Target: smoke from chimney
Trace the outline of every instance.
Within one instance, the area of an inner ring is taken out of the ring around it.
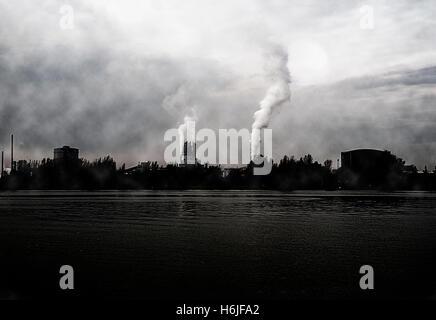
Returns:
[[[288,53],[281,47],[278,46],[273,49],[268,58],[266,68],[272,83],[263,99],[259,104],[259,109],[254,114],[254,121],[252,125],[251,142],[251,155],[252,159],[260,155],[260,130],[268,127],[273,112],[276,108],[290,99],[291,94],[289,86],[290,82],[290,75],[288,67]]]

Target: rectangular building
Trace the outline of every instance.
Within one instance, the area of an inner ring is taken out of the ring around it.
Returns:
[[[64,146],[61,148],[55,148],[54,151],[54,159],[55,163],[70,162],[70,163],[78,161],[79,157],[79,149],[68,147],[70,146]]]

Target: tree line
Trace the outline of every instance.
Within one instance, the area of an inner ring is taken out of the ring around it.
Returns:
[[[162,166],[155,162],[148,162],[126,170],[124,164],[118,169],[115,160],[108,156],[91,162],[84,159],[72,162],[56,162],[50,159],[44,159],[40,161],[20,161],[15,170],[9,174],[3,174],[0,180],[0,190],[18,190],[22,189],[35,190],[90,190],[113,189],[266,189],[287,191],[301,189],[331,190],[346,189],[414,190],[436,190],[436,172],[425,171],[419,174],[415,167],[406,171],[404,161],[392,155],[392,159],[372,172],[353,172],[346,168],[332,169],[332,160],[326,160],[323,164],[316,162],[310,154],[298,159],[292,157],[284,156],[281,160],[272,164],[272,169],[270,175],[260,176],[253,175],[254,162],[239,168],[225,168],[218,166],[196,164],[187,166],[175,165]]]

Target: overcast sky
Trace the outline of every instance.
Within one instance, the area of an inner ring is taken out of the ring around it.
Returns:
[[[6,160],[9,156],[9,134],[13,131],[16,141],[16,157],[20,159],[35,159],[51,157],[53,147],[68,145],[80,148],[81,156],[91,159],[110,153],[120,165],[123,161],[129,165],[149,159],[162,161],[165,146],[163,139],[165,130],[179,127],[186,115],[197,116],[197,128],[251,128],[254,113],[270,84],[265,69],[266,56],[271,46],[280,45],[288,51],[291,76],[291,102],[283,104],[273,117],[270,126],[273,130],[273,153],[276,158],[285,154],[299,156],[310,153],[318,160],[337,159],[342,151],[361,147],[387,149],[419,167],[436,165],[436,6],[435,0],[358,1],[220,0],[152,0],[66,1],[0,0],[0,147],[6,149]],[[366,30],[367,9],[360,11],[363,5],[374,9],[374,28]],[[74,10],[74,25],[65,24],[68,7]]]

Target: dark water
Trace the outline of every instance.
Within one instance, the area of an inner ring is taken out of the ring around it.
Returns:
[[[436,194],[425,193],[299,192],[293,193],[238,191],[137,191],[131,192],[20,192],[0,194],[0,298],[51,297],[122,297],[187,299],[192,298],[256,298],[261,299],[294,298],[338,298],[436,297]],[[75,290],[67,292],[59,290],[59,267],[65,263],[75,268]],[[375,272],[375,291],[362,291],[359,287],[359,267],[365,264],[373,265]]]

